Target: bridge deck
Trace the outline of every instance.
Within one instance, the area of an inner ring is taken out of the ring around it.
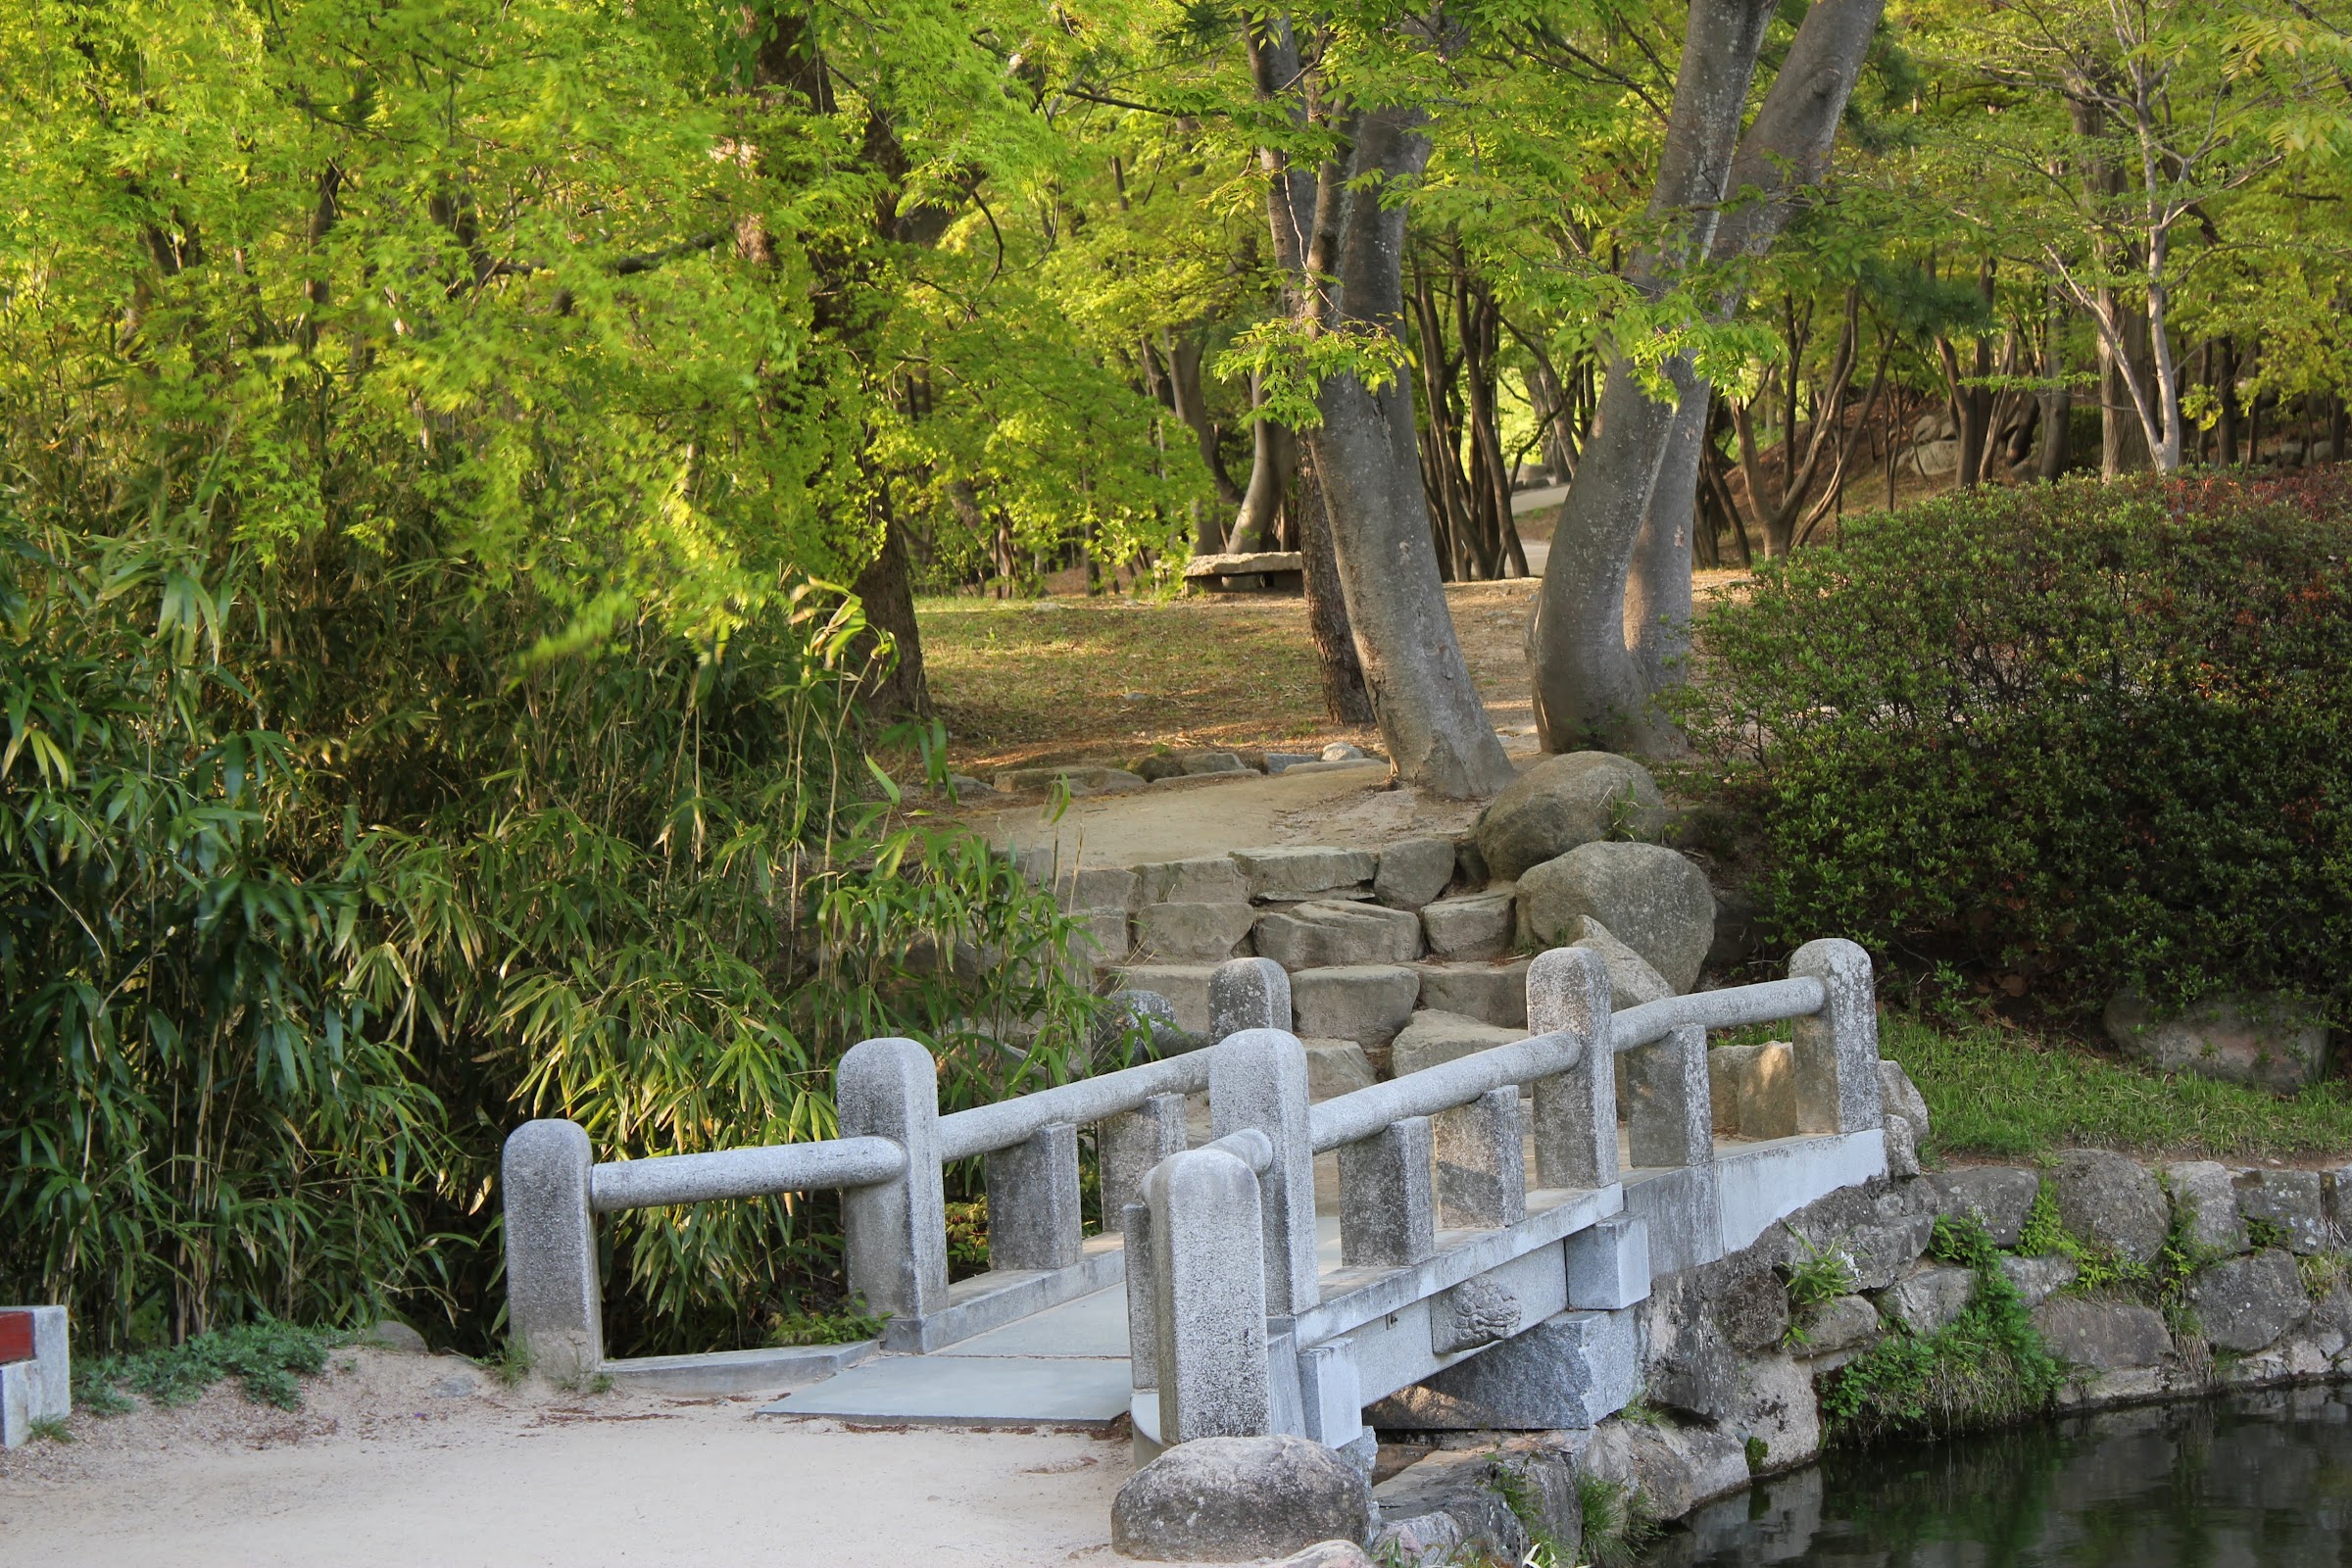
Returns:
[[[1125,1286],[1117,1283],[925,1354],[881,1354],[761,1407],[760,1413],[899,1425],[1107,1427],[1130,1411],[1131,1380]],[[1730,1194],[1752,1186],[1765,1211],[1795,1206],[1865,1173],[1841,1170],[1844,1139],[1804,1137],[1764,1142],[1719,1137],[1714,1146]],[[1423,1270],[1343,1267],[1336,1184],[1318,1180],[1317,1248],[1323,1305],[1316,1309],[1328,1331],[1365,1320],[1380,1298],[1382,1282]],[[1598,1194],[1538,1190],[1529,1193],[1531,1215],[1560,1211],[1566,1230],[1590,1223]],[[1766,1166],[1788,1155],[1810,1167],[1793,1193],[1767,1174]],[[1726,1227],[1742,1247],[1777,1213],[1728,1215]],[[1484,1233],[1440,1232],[1441,1257],[1469,1247]],[[1634,1169],[1622,1172],[1627,1192],[1682,1171]],[[1112,1255],[1101,1261],[1112,1266],[1118,1250],[1116,1239],[1098,1238],[1090,1246]]]

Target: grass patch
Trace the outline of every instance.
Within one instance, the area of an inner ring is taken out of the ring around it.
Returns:
[[[1310,750],[1330,740],[1362,738],[1331,723],[1323,709],[1317,665],[1298,600],[1270,600],[1262,604],[1034,601],[998,602],[933,598],[916,606],[928,682],[951,734],[950,758],[956,766],[989,767],[1146,755],[1156,744]]]
[[[127,1393],[142,1396],[161,1408],[190,1404],[222,1379],[236,1378],[249,1400],[291,1410],[303,1403],[299,1379],[323,1371],[330,1351],[353,1342],[351,1334],[266,1320],[193,1337],[176,1347],[103,1356],[77,1366],[74,1380],[75,1404],[101,1414],[117,1414],[131,1407]]]
[[[1902,1064],[1929,1103],[1936,1151],[2031,1158],[2067,1147],[2191,1152],[2233,1157],[2281,1156],[2352,1149],[2352,1093],[2338,1080],[2318,1084],[2291,1098],[2191,1075],[2166,1075],[2076,1047],[1984,1023],[1940,1031],[1908,1014],[1888,1010],[1881,1019],[1881,1053]]]
[[[1577,1477],[1582,1532],[1582,1559],[1592,1568],[1634,1568],[1662,1531],[1638,1491],[1582,1471]]]

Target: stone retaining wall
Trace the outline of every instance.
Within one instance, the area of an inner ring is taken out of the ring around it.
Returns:
[[[2352,1285],[2343,1249],[2352,1232],[2352,1166],[2329,1171],[2230,1166],[2210,1161],[2146,1163],[2106,1151],[2072,1151],[2043,1165],[1976,1165],[1895,1177],[1835,1194],[1802,1210],[1744,1251],[1659,1281],[1640,1312],[1645,1396],[1634,1407],[1587,1432],[1446,1435],[1439,1448],[1548,1454],[1640,1494],[1652,1516],[1666,1520],[1818,1456],[1825,1436],[1820,1396],[1832,1378],[1892,1335],[1933,1336],[1961,1316],[1980,1289],[1974,1271],[1934,1255],[1936,1220],[1975,1219],[2001,1250],[1996,1265],[2017,1292],[2047,1350],[2068,1367],[2054,1409],[2067,1411],[2352,1377]],[[1494,1536],[1492,1515],[1461,1499],[1436,1522],[1416,1463],[1373,1494],[1402,1561],[1445,1561],[1438,1543]],[[1790,1277],[1824,1278],[1833,1258],[1849,1271],[1850,1288],[1807,1308],[1792,1306]]]

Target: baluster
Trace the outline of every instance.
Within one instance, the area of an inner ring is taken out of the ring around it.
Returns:
[[[1439,1223],[1448,1227],[1501,1228],[1516,1224],[1526,1217],[1526,1171],[1518,1088],[1505,1085],[1435,1117]]]
[[[1318,1302],[1313,1182],[1313,1155],[1309,1130],[1306,1065],[1303,1048],[1294,1036],[1276,1029],[1249,1029],[1228,1037],[1212,1048],[1209,1081],[1213,1137],[1221,1138],[1247,1128],[1262,1132],[1272,1145],[1273,1160],[1258,1180],[1264,1231],[1261,1250],[1268,1269],[1264,1287],[1267,1310],[1278,1316],[1295,1315]]]
[[[1249,1165],[1220,1150],[1182,1152],[1154,1167],[1147,1180],[1152,1295],[1152,1313],[1162,1446],[1215,1436],[1264,1436],[1272,1430],[1272,1403],[1267,1352],[1266,1258],[1262,1249],[1261,1189]]]
[[[1048,1125],[1019,1144],[986,1154],[984,1176],[989,1202],[990,1268],[1008,1270],[1049,1270],[1073,1266],[1081,1260],[1083,1235],[1076,1125],[1063,1122]]]
[[[1140,1200],[1144,1176],[1160,1160],[1185,1150],[1187,1142],[1186,1096],[1170,1094],[1150,1097],[1135,1110],[1108,1117],[1097,1125],[1102,1216],[1105,1231],[1122,1227],[1127,1209]]]
[[[1674,1030],[1658,1041],[1626,1054],[1624,1062],[1629,1103],[1629,1136],[1631,1163],[1637,1167],[1708,1165],[1713,1159],[1713,1120],[1704,1028],[1693,1026]]]
[[[1879,1078],[1874,980],[1871,959],[1860,946],[1838,939],[1823,939],[1806,944],[1790,958],[1789,976],[1819,979],[1825,991],[1825,1004],[1818,1013],[1794,1020],[1792,1048],[1799,1132],[1813,1134],[1845,1133],[1881,1127],[1884,1115]]]
[[[1435,1255],[1435,1203],[1432,1180],[1433,1134],[1430,1117],[1414,1116],[1400,1119],[1376,1135],[1345,1146],[1339,1150],[1339,1173],[1342,1192],[1342,1262],[1350,1266],[1406,1266]]]
[[[595,1373],[602,1361],[601,1288],[590,1200],[594,1160],[585,1130],[564,1119],[538,1119],[519,1126],[504,1144],[501,1172],[510,1330],[540,1374],[559,1381]]]
[[[1153,1306],[1157,1289],[1152,1271],[1151,1232],[1152,1212],[1149,1202],[1140,1199],[1124,1206],[1120,1217],[1125,1243],[1124,1277],[1127,1306],[1132,1389],[1145,1390],[1157,1388],[1157,1357]]]
[[[836,1069],[836,1101],[842,1135],[890,1137],[906,1151],[906,1170],[893,1181],[846,1190],[842,1199],[849,1283],[870,1311],[892,1315],[889,1338],[895,1349],[916,1346],[923,1319],[945,1307],[948,1287],[943,1185],[937,1126],[937,1074],[932,1056],[920,1044],[901,1037],[862,1041],[846,1053]]]
[[[1576,1066],[1535,1083],[1535,1145],[1539,1185],[1547,1188],[1602,1188],[1616,1183],[1619,1175],[1609,981],[1600,956],[1587,949],[1551,949],[1536,956],[1527,975],[1527,993],[1531,1035],[1568,1031],[1586,1042]]]

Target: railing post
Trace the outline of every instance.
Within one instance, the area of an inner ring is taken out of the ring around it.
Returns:
[[[1120,1113],[1099,1122],[1097,1131],[1102,1217],[1104,1230],[1123,1229],[1128,1208],[1141,1200],[1143,1179],[1152,1167],[1187,1147],[1186,1098],[1180,1094],[1151,1096],[1134,1111]]]
[[[1793,1021],[1792,1061],[1796,1083],[1798,1131],[1811,1134],[1847,1133],[1881,1127],[1883,1120],[1873,968],[1866,951],[1842,939],[1821,939],[1802,946],[1790,958],[1789,976],[1815,978],[1823,985],[1826,1000],[1820,1012]]]
[[[601,1292],[591,1202],[593,1152],[585,1130],[566,1120],[538,1118],[514,1130],[504,1144],[501,1176],[510,1335],[518,1342],[535,1371],[559,1382],[593,1375],[602,1363]]]
[[[1656,1042],[1628,1053],[1625,1061],[1628,1095],[1630,1157],[1635,1167],[1694,1166],[1713,1162],[1713,1124],[1705,1028],[1690,1026],[1674,1030]]]
[[[1541,953],[1531,964],[1526,984],[1531,1036],[1567,1031],[1586,1042],[1576,1066],[1535,1084],[1535,1144],[1539,1185],[1547,1188],[1601,1188],[1618,1182],[1614,1060],[1610,1030],[1611,995],[1607,973],[1599,955],[1586,948],[1559,948]]]
[[[1263,1220],[1262,1252],[1267,1268],[1263,1292],[1267,1311],[1278,1317],[1293,1316],[1319,1301],[1315,1246],[1313,1152],[1309,1128],[1306,1059],[1297,1037],[1277,1029],[1247,1029],[1227,1037],[1211,1049],[1209,1087],[1213,1135],[1220,1138],[1248,1128],[1262,1132],[1272,1145],[1273,1159],[1259,1183]]]
[[[1290,1032],[1294,1021],[1289,976],[1279,963],[1268,957],[1227,959],[1214,970],[1209,983],[1210,1046],[1244,1030],[1270,1029]]]
[[[1200,1149],[1175,1155],[1154,1168],[1147,1179],[1153,1290],[1152,1312],[1161,1444],[1168,1446],[1201,1438],[1266,1436],[1273,1427],[1267,1353],[1265,1260],[1261,1251],[1260,1187],[1248,1164],[1221,1151]]]
[[[985,1155],[984,1178],[988,1197],[990,1266],[992,1270],[1048,1270],[1074,1266],[1082,1256],[1083,1223],[1076,1125],[1063,1122],[1047,1126],[1019,1144]]]
[[[947,1273],[944,1201],[938,1134],[936,1069],[930,1054],[918,1043],[901,1037],[861,1041],[844,1055],[836,1071],[836,1102],[843,1136],[879,1136],[897,1141],[906,1152],[906,1170],[895,1181],[846,1190],[843,1200],[849,1284],[870,1310],[906,1321],[909,1330],[946,1304]]]
[[[1526,1174],[1519,1094],[1515,1087],[1504,1085],[1465,1104],[1440,1113],[1435,1121],[1436,1184],[1440,1223],[1448,1227],[1504,1228],[1526,1218]]]
[[[1348,1266],[1408,1266],[1436,1253],[1432,1126],[1426,1115],[1400,1118],[1379,1133],[1343,1147],[1339,1152],[1339,1173],[1342,1192],[1342,1262]]]

